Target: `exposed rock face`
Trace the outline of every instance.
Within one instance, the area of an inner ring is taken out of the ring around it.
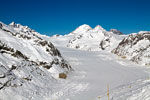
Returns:
[[[150,32],[140,32],[137,34],[131,34],[127,37],[122,40],[119,44],[117,48],[115,48],[112,52],[118,55],[119,56],[127,58],[134,62],[139,63],[145,65],[150,65],[150,51],[149,53],[150,49]]]
[[[111,29],[110,32],[114,33],[112,34],[123,35],[123,33],[118,30],[114,29]]]
[[[103,39],[100,43],[100,47],[103,51],[104,50],[109,47],[110,47],[110,41],[111,43],[110,38],[106,37],[108,38]]]
[[[0,28],[2,29],[3,26],[1,22],[0,23]]]
[[[13,23],[9,24],[11,25],[6,25],[2,23],[0,23],[0,90],[1,92],[4,96],[9,92],[14,90],[12,89],[19,88],[14,91],[18,91],[21,89],[22,93],[26,93],[25,94],[29,91],[36,92],[36,87],[38,87],[44,90],[45,90],[46,87],[50,87],[53,82],[54,78],[59,78],[59,73],[68,73],[68,72],[73,69],[71,67],[66,60],[62,57],[60,52],[59,51],[51,42],[47,41],[43,38],[43,36],[26,26],[23,26],[19,24]],[[27,95],[25,99],[29,99]],[[26,87],[27,91],[24,89]],[[15,96],[14,98],[11,99],[15,99]]]

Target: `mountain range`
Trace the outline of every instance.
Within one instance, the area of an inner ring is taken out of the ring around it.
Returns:
[[[149,50],[150,40],[149,31],[141,31],[138,33],[132,33],[128,35],[124,34],[121,32],[115,29],[112,29],[109,31],[106,30],[99,25],[92,29],[89,25],[84,24],[75,29],[74,31],[66,35],[62,36],[54,36],[51,38],[59,38],[57,39],[65,38],[63,44],[61,45],[65,45],[67,47],[76,49],[81,50],[92,51],[96,51],[105,50],[109,52],[113,53],[124,59],[128,59],[139,64],[144,65],[149,65],[150,63],[149,55],[150,57]]]
[[[98,82],[104,87],[108,82],[114,84],[112,87],[113,89],[117,88],[122,85],[127,86],[132,81],[134,81],[136,85],[132,90],[136,92],[136,88],[139,87],[142,89],[146,87],[140,87],[142,85],[137,80],[143,78],[148,77],[144,69],[140,70],[137,68],[127,68],[127,66],[144,66],[142,67],[150,66],[150,31],[141,31],[138,33],[132,33],[128,35],[124,34],[116,29],[112,29],[109,31],[105,30],[102,26],[98,25],[94,28],[90,27],[91,26],[85,24],[80,26],[73,31],[65,35],[57,35],[51,36],[42,35],[34,30],[26,26],[13,22],[8,25],[0,22],[0,95],[0,99],[5,100],[67,100],[83,100],[92,99],[98,100],[94,97],[99,95],[97,93],[92,95],[91,92],[106,92],[104,88],[98,89]],[[128,99],[135,94],[129,92],[129,89],[125,89],[119,94],[112,93],[112,97],[119,96],[124,98],[121,100],[137,100],[137,99]],[[122,95],[124,92],[128,92],[130,96]],[[89,94],[86,99],[82,99],[83,96]],[[106,96],[102,96],[102,100],[106,100]],[[121,79],[122,75],[126,79],[125,79]],[[149,90],[150,86],[146,85]],[[144,93],[148,93],[147,89]],[[125,76],[126,72],[129,75]],[[101,76],[106,76],[106,79]],[[117,79],[113,80],[114,76]],[[78,94],[78,92],[82,94],[83,92],[83,95]],[[135,75],[131,76],[133,72]],[[96,80],[93,80],[97,77],[97,82]],[[129,81],[126,83],[127,78]],[[78,97],[74,97],[75,94]],[[115,82],[122,80],[117,83]],[[69,95],[68,93],[73,93]],[[95,81],[94,86],[93,82]],[[122,67],[115,67],[120,66]],[[145,99],[138,99],[141,100]]]

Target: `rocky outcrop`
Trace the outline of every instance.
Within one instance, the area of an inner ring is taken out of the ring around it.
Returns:
[[[140,32],[137,34],[131,34],[127,37],[122,40],[119,44],[117,48],[116,48],[112,51],[113,53],[118,55],[119,56],[130,59],[131,61],[142,64],[143,65],[150,65],[150,51],[149,53],[150,47],[150,32]]]
[[[112,34],[123,35],[123,33],[116,29],[110,29],[110,32],[114,33]]]

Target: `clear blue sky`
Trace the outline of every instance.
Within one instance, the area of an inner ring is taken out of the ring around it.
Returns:
[[[108,30],[111,28],[115,28],[125,33],[137,32],[141,30],[150,30],[150,0],[0,0],[0,21],[4,22],[4,23],[8,24],[13,21],[17,22],[15,23],[20,23],[28,26],[43,34],[51,35],[54,34],[65,34],[72,31],[73,30],[80,25],[84,24],[88,24],[93,27],[94,27],[99,24],[103,27]]]

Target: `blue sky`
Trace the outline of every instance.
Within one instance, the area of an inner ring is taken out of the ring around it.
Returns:
[[[94,27],[99,24],[103,27],[108,30],[112,28],[118,29],[119,30],[125,33],[137,32],[141,30],[150,30],[150,0],[0,0],[0,21],[4,22],[4,23],[8,24],[13,21],[14,21],[21,24],[26,25],[34,29],[42,34],[52,35],[53,34],[65,34],[70,32],[80,25],[84,24],[88,24],[92,27]]]

